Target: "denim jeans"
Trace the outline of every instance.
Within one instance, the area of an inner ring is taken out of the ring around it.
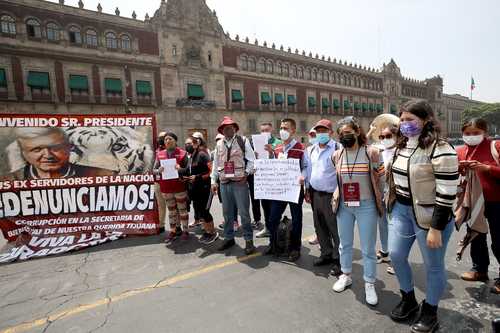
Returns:
[[[412,207],[396,202],[392,212],[389,217],[389,250],[392,263],[401,289],[405,292],[411,292],[414,288],[414,284],[411,267],[408,261],[408,257],[412,247],[413,243],[417,240],[424,262],[426,274],[426,303],[437,307],[447,284],[447,276],[445,268],[445,257],[447,246],[453,231],[454,223],[450,222],[442,232],[442,239],[443,247],[436,249],[432,249],[427,246],[427,237],[428,231],[420,228],[416,223]]]
[[[271,209],[269,226],[270,238],[270,246],[274,246],[276,243],[276,237],[279,224],[286,209],[287,205],[290,205],[290,210],[292,217],[292,226],[290,244],[290,251],[301,251],[302,240],[303,212],[302,208],[304,197],[304,193],[302,189],[301,191],[298,204],[280,201],[271,201]]]
[[[379,217],[375,202],[374,200],[362,200],[359,207],[346,207],[343,201],[340,202],[337,214],[337,222],[340,241],[340,259],[342,272],[349,275],[352,271],[353,244],[354,238],[354,228],[355,222],[357,222],[363,260],[364,272],[364,281],[370,283],[375,283],[376,279],[376,268],[377,264],[375,247],[377,238],[377,222]]]
[[[378,218],[378,227],[380,239],[381,248],[381,252],[388,253],[388,222],[387,213],[384,209],[384,214],[383,216]]]
[[[222,201],[224,220],[224,236],[225,240],[229,240],[234,239],[234,223],[237,219],[237,214],[240,213],[243,236],[246,241],[253,240],[253,232],[249,212],[250,199],[249,194],[249,190],[247,182],[230,182],[225,184],[220,184],[220,189]]]

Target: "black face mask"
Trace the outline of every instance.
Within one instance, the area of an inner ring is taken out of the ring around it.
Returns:
[[[193,145],[187,144],[189,145],[185,145],[185,149],[188,153],[192,154],[193,153],[195,149],[194,149]]]
[[[353,134],[345,134],[347,135],[342,135],[340,138],[340,142],[344,147],[349,148],[353,147],[355,144],[357,140],[356,136]]]

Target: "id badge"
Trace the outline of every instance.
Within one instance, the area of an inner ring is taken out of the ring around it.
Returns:
[[[224,163],[224,173],[227,178],[231,178],[235,177],[235,166],[233,161],[229,161]]]
[[[347,207],[359,207],[360,205],[360,187],[359,183],[344,183],[343,186],[344,202]]]

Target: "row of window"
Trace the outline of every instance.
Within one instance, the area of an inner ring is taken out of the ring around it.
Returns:
[[[25,21],[28,38],[41,39],[43,35],[42,31],[45,31],[47,40],[54,42],[60,41],[62,28],[59,25],[53,22],[49,22],[43,27],[38,19],[32,18]],[[69,27],[67,34],[67,38],[71,44],[78,45],[85,45],[89,47],[99,47],[99,40],[97,31],[93,29],[87,29],[83,32],[79,27],[73,25]],[[120,49],[130,51],[132,46],[130,36],[126,34],[122,34],[118,36],[113,32],[107,32],[105,35],[105,46],[109,49]],[[16,21],[10,15],[2,15],[0,18],[1,25],[0,26],[2,35],[3,34],[16,36]]]
[[[413,97],[421,98],[425,98],[426,96],[426,91],[423,89],[419,89],[407,87],[403,87],[403,95]]]
[[[255,57],[244,55],[240,56],[240,68],[245,71],[258,72],[268,74],[275,74],[281,76],[294,78],[298,79],[324,82],[378,91],[382,90],[382,85],[380,81],[367,78],[354,76],[348,73],[341,73],[333,71],[306,67],[299,65],[283,63],[279,61],[275,63],[274,61],[267,59],[261,59],[257,62]]]
[[[27,79],[27,85],[31,91],[33,99],[41,98],[42,99],[50,99],[51,91],[50,77],[48,72],[43,72],[29,71]],[[89,89],[89,78],[85,75],[70,74],[67,84],[72,96],[77,98],[88,97],[90,94]],[[121,98],[123,94],[123,85],[121,79],[111,78],[105,78],[104,81],[106,96],[110,98]],[[138,101],[142,103],[151,101],[152,93],[152,86],[150,81],[136,80],[135,84]],[[0,69],[0,87],[6,89],[7,87],[7,82],[5,69]]]
[[[369,103],[352,102],[352,98],[343,100],[343,104],[339,99],[332,99],[331,101],[327,98],[323,97],[321,100],[321,109],[329,109],[330,107],[334,110],[340,110],[342,105],[344,110],[351,110],[367,112],[368,111],[372,111],[383,112],[383,104]],[[292,94],[288,94],[285,96],[281,93],[275,93],[274,97],[268,92],[261,92],[260,97],[260,105],[290,106],[294,106],[297,104],[297,100],[296,96]],[[231,103],[242,103],[244,99],[240,89],[231,89]],[[316,97],[310,96],[307,99],[307,108],[316,108],[317,102]],[[391,106],[391,112],[394,111]]]

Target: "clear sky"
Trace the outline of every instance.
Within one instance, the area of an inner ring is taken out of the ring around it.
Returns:
[[[252,41],[256,38],[262,43],[281,45],[311,52],[376,68],[393,58],[402,70],[402,75],[421,80],[439,74],[444,78],[445,93],[458,93],[470,97],[470,82],[473,75],[476,85],[472,98],[489,102],[500,102],[500,0],[266,0],[206,0],[211,9],[215,9],[223,28],[234,37],[237,33],[243,38],[247,35]],[[100,1],[104,12],[113,13],[118,5],[122,16],[130,17],[133,9],[142,20],[147,11],[151,17],[160,4],[161,0],[83,0],[87,9],[95,9]],[[76,6],[79,0],[66,0],[66,4]]]

